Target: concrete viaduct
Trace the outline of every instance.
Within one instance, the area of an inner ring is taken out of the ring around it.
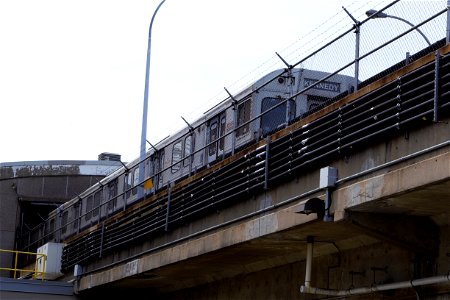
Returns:
[[[122,248],[83,266],[83,273],[74,280],[76,296],[84,299],[113,296],[159,299],[318,299],[328,297],[351,297],[357,299],[449,299],[450,287],[450,144],[449,96],[442,87],[441,108],[438,120],[424,114],[407,126],[397,128],[394,134],[378,135],[366,142],[352,146],[350,151],[319,162],[304,172],[296,173],[259,193],[250,194],[245,198],[167,231],[164,235]],[[359,90],[336,103],[276,133],[273,140],[289,137],[291,133],[318,118],[348,106],[406,75],[434,61],[435,57],[433,53]],[[330,185],[322,183],[333,176],[333,171],[337,171],[337,180]],[[439,50],[441,56],[447,55],[450,49],[447,45]],[[267,141],[261,141],[254,149],[261,148]],[[450,80],[442,79],[443,85]]]

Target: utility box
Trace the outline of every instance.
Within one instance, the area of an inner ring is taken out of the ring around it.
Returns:
[[[37,253],[41,254],[45,254],[47,259],[46,260],[38,258],[37,264],[37,268],[38,272],[44,272],[44,279],[51,279],[49,280],[55,279],[63,275],[61,272],[61,263],[62,255],[64,244],[50,242],[42,246],[37,249]],[[42,274],[39,274],[38,278],[42,278]]]
[[[319,187],[322,188],[326,188],[335,186],[337,179],[338,173],[336,168],[327,166],[329,167],[320,168],[320,182]]]

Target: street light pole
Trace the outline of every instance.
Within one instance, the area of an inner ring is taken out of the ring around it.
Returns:
[[[367,11],[366,14],[368,17],[375,18],[390,18],[399,20],[411,26],[411,27],[415,27],[415,25],[408,21],[400,17],[395,16],[380,12],[372,9],[372,10]],[[415,28],[419,34],[423,35],[422,36],[428,44],[430,47],[431,45],[431,44],[427,37],[424,34],[419,28]]]
[[[166,0],[162,0],[159,4],[155,10],[152,17],[149,28],[148,41],[147,55],[146,62],[146,66],[145,85],[144,94],[143,113],[142,122],[141,141],[140,148],[139,171],[139,180],[138,197],[141,198],[144,194],[143,183],[145,176],[144,171],[146,151],[147,124],[148,106],[149,79],[150,75],[150,65],[151,43],[151,36],[153,23],[156,15],[158,11],[162,5]]]

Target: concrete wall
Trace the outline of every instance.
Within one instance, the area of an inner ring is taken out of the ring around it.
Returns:
[[[212,299],[219,300],[288,299],[324,299],[326,296],[301,294],[300,286],[304,284],[306,263],[304,259],[299,261],[215,281],[212,277],[210,283],[167,293],[162,293],[156,289],[145,288],[146,283],[153,280],[143,278],[138,286],[131,288],[125,286],[96,289],[88,293],[80,294],[80,299],[89,299],[115,297],[119,298],[173,300],[208,300]],[[367,287],[403,281],[407,278],[413,279],[415,275],[419,271],[414,256],[411,252],[387,243],[381,242],[349,250],[340,249],[333,245],[335,252],[328,255],[320,255],[319,251],[314,252],[312,271],[311,286],[339,290],[345,290],[355,287]],[[373,300],[384,299],[418,299],[415,290],[408,288],[356,296],[339,298],[340,299],[369,299]],[[424,286],[417,288],[421,300],[450,300],[450,282],[449,284]],[[442,252],[436,266],[440,274],[445,274],[449,267],[449,258]],[[444,252],[450,249],[449,232],[444,230],[441,236],[441,248]],[[187,276],[196,277],[188,268],[180,268],[180,272],[185,272]],[[316,246],[327,242],[315,243]],[[272,257],[267,259],[274,261]]]
[[[25,209],[32,214],[33,206],[37,210],[48,211],[53,209],[58,205],[71,199],[107,175],[122,166],[120,162],[110,161],[39,161],[35,162],[0,163],[0,249],[14,250],[16,245],[16,233],[23,223],[32,226],[37,220],[25,219],[31,215],[23,214]],[[0,267],[11,267],[13,263],[12,254],[0,253]],[[0,271],[0,276],[9,277],[9,272]],[[34,217],[41,221],[40,217],[35,215]],[[41,209],[46,205],[47,209]],[[46,218],[45,213],[41,217]]]
[[[385,243],[379,243],[374,245],[346,251],[339,251],[331,255],[316,257],[313,261],[312,286],[340,290],[345,290],[354,287],[365,287],[403,281],[403,278],[413,278],[415,270],[414,259],[410,252],[404,250]],[[203,300],[212,299],[220,300],[233,299],[320,299],[325,296],[301,294],[299,290],[305,279],[305,261],[293,263],[231,278],[165,295],[160,295],[158,299],[184,300],[191,299]],[[417,299],[414,290],[412,288],[358,296],[354,296],[350,299]],[[450,299],[450,284],[440,286],[426,286],[419,288],[422,299]],[[438,268],[449,268],[448,259],[441,255],[442,260]],[[441,246],[448,249],[450,245],[448,241]],[[436,292],[444,294],[430,296]],[[448,233],[443,238],[448,240]]]
[[[151,295],[155,299],[320,299],[320,296],[300,295],[299,288],[304,281],[305,259],[305,241],[307,235],[326,237],[315,244],[312,285],[319,288],[344,289],[363,287],[447,274],[450,267],[449,219],[450,215],[449,147],[446,146],[341,183],[333,193],[333,200],[336,205],[335,222],[316,222],[294,212],[301,202],[315,196],[324,197],[321,192],[255,216],[250,219],[225,226],[136,258],[127,259],[142,252],[250,213],[266,208],[318,187],[319,169],[311,170],[258,195],[254,195],[221,210],[177,228],[171,228],[167,233],[102,257],[92,264],[83,267],[84,271],[90,271],[109,263],[120,262],[113,267],[82,276],[79,285],[81,295],[88,299],[101,295],[121,295],[141,299],[140,294]],[[375,141],[366,149],[356,149],[346,157],[322,164],[338,167],[340,179],[447,141],[450,137],[450,122],[427,125],[407,134],[403,132],[385,141]],[[387,181],[380,193],[359,193],[354,195],[367,198],[367,203],[349,204],[346,199],[354,199],[358,197],[340,197],[355,185],[384,177]],[[415,293],[411,288],[358,297],[361,299],[416,299]],[[357,214],[362,211],[371,213],[373,223],[365,230],[356,229],[345,220],[346,214]],[[446,299],[450,292],[450,284],[419,288],[423,299]],[[437,249],[430,249],[434,256],[429,259],[416,254],[436,238]],[[415,223],[416,217],[425,217],[433,226]],[[411,241],[416,241],[422,237],[427,238],[411,248],[404,247]],[[390,230],[395,234],[388,239],[382,235]],[[398,184],[406,181],[418,186]],[[395,185],[397,189],[386,188]],[[136,267],[130,272],[131,265]],[[392,243],[397,238],[399,243]],[[432,187],[436,183],[440,187]]]
[[[18,223],[20,214],[18,210],[18,203],[17,196],[11,186],[13,182],[6,180],[0,180],[0,249],[10,250],[14,249],[15,233],[16,227]],[[13,255],[11,254],[0,253],[0,267],[11,267]],[[0,271],[0,276],[5,277],[9,277],[9,272],[4,271]]]

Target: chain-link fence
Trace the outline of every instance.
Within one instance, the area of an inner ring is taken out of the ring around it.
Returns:
[[[397,1],[377,1],[370,7],[361,4],[346,8],[336,16],[337,23],[324,22],[325,31],[307,40],[300,40],[293,46],[282,51],[252,74],[226,89],[221,96],[224,100],[187,128],[157,146],[146,161],[146,177],[152,179],[151,193],[156,194],[158,190],[167,189],[166,199],[170,193],[170,184],[231,155],[249,144],[266,137],[274,132],[371,83],[396,69],[408,64],[448,43],[448,1]],[[95,214],[97,224],[103,218],[107,218],[112,201],[123,203],[122,207],[138,199],[132,196],[137,187],[146,184],[136,180],[139,161],[127,166],[123,189],[109,194],[108,199],[99,200],[82,210],[74,207],[84,199],[75,200],[72,209],[76,212],[71,220],[65,219],[63,226],[74,223],[80,231],[79,220]],[[34,231],[44,230],[39,236],[49,239],[54,235],[40,226]],[[58,231],[65,227],[53,227],[51,231]],[[25,236],[34,240],[36,234],[29,234]]]

